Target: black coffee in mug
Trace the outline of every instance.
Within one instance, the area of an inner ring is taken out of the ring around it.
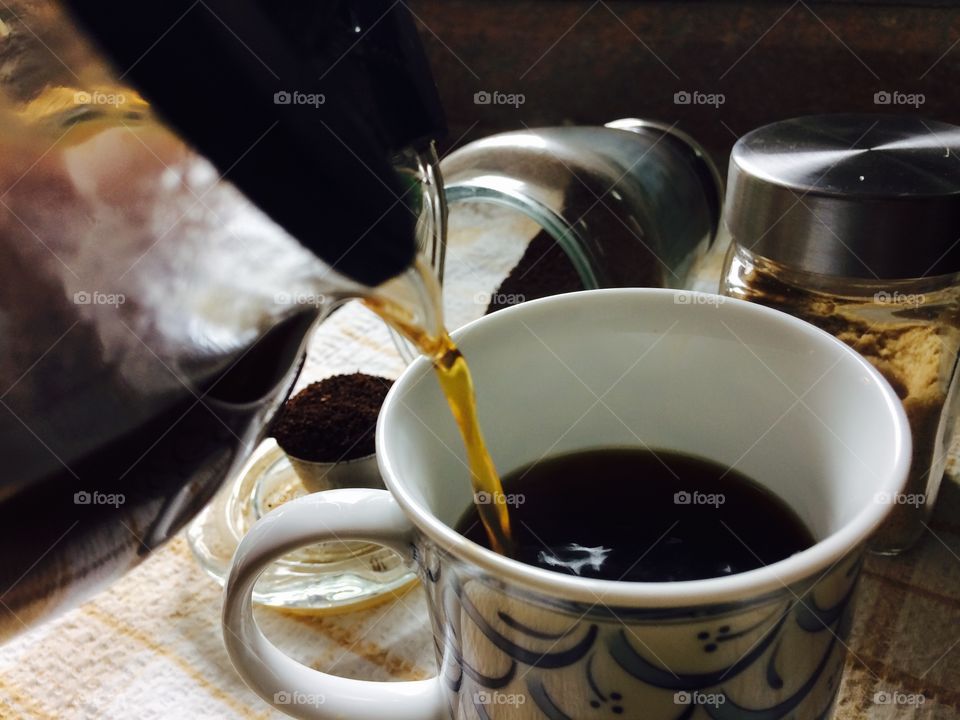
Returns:
[[[815,540],[808,528],[788,505],[770,491],[735,470],[707,460],[669,451],[619,448],[605,448],[558,455],[515,470],[503,477],[504,495],[495,497],[481,493],[456,524],[457,531],[475,543],[490,547],[477,507],[489,503],[506,503],[510,509],[514,559],[548,570],[584,577],[623,581],[658,582],[704,579],[735,574],[765,566],[812,546]]]

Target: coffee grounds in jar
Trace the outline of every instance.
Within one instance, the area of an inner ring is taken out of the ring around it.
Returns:
[[[541,230],[530,242],[520,260],[493,295],[487,309],[486,314],[523,302],[553,295],[583,290],[584,286],[575,268],[569,258],[557,242],[546,231]]]
[[[374,453],[375,427],[381,406],[393,382],[385,378],[359,373],[332,376],[309,385],[285,403],[271,425],[271,434],[286,453],[299,459],[316,462],[333,462],[360,458]]]

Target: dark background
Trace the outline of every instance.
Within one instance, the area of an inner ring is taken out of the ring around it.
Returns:
[[[960,7],[946,2],[642,2],[633,0],[414,0],[409,3],[417,19],[448,115],[451,130],[443,149],[501,130],[565,123],[598,124],[621,117],[644,117],[675,123],[701,141],[724,168],[732,142],[750,129],[778,119],[811,113],[850,111],[915,113],[960,124]],[[474,92],[523,93],[526,101],[520,106],[474,104]],[[675,92],[723,93],[726,101],[720,106],[674,104]],[[920,105],[876,105],[873,97],[878,90],[924,96]]]

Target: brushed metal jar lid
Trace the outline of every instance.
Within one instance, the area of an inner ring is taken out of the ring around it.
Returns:
[[[734,146],[730,160],[724,219],[735,240],[746,250],[796,269],[838,277],[901,279],[960,272],[960,127],[913,116],[845,114],[795,118],[762,127],[743,136]]]

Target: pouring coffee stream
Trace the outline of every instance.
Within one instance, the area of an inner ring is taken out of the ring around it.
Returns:
[[[494,551],[508,556],[512,555],[512,537],[509,512],[500,478],[484,439],[478,416],[473,380],[467,361],[448,333],[443,321],[440,287],[431,268],[419,258],[410,270],[364,299],[364,303],[411,342],[430,359],[464,443],[478,514]],[[490,502],[481,502],[479,498],[488,498]],[[409,299],[412,294],[419,302]]]

